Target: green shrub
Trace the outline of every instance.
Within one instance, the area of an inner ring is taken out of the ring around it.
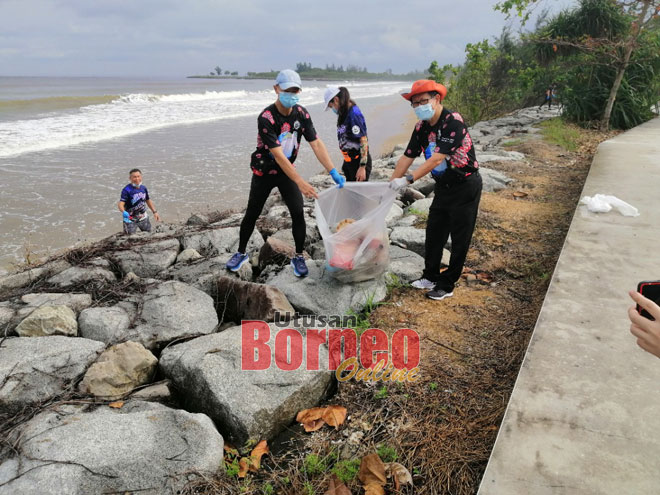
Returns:
[[[304,460],[304,464],[303,469],[306,474],[310,476],[315,476],[320,474],[326,471],[327,467],[325,460],[321,458],[315,454],[308,454]]]
[[[345,483],[351,482],[357,475],[359,471],[361,461],[358,459],[353,459],[351,460],[343,460],[336,463],[332,468],[331,472],[336,475],[338,479]]]
[[[549,142],[556,144],[569,151],[575,151],[578,146],[578,140],[580,135],[578,131],[568,126],[559,117],[542,122],[540,125],[544,139]]]
[[[382,444],[377,447],[377,453],[378,455],[384,463],[388,463],[395,462],[398,458],[397,452],[394,448],[386,444]]]

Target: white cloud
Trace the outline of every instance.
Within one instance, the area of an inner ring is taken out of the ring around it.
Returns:
[[[327,64],[352,64],[378,71],[390,68],[397,72],[426,68],[433,59],[443,63],[459,63],[464,59],[464,44],[499,35],[506,22],[502,14],[492,10],[493,0],[425,1],[363,0],[357,8],[355,0],[334,0],[330,10],[320,8],[318,3],[300,0],[277,4],[264,0],[243,0],[236,2],[217,0],[0,0],[0,31],[3,37],[0,65],[0,75],[168,75],[183,76],[194,73],[206,73],[216,66],[242,72],[275,69],[304,61],[320,66]]]

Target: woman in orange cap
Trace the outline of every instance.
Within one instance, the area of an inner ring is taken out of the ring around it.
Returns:
[[[372,162],[369,150],[365,118],[357,105],[350,97],[349,91],[344,87],[329,86],[325,91],[324,98],[326,110],[331,109],[338,116],[337,123],[337,135],[340,149],[344,157],[343,171],[347,181],[368,181],[371,172]]]
[[[436,300],[452,297],[454,287],[462,272],[475,225],[482,188],[482,184],[472,140],[460,113],[445,109],[442,103],[448,91],[443,85],[431,80],[419,80],[413,83],[411,91],[401,95],[410,102],[419,120],[416,125],[406,150],[399,160],[391,177],[391,187],[396,190],[402,189],[428,173],[435,179],[434,197],[429,212],[426,230],[425,253],[425,267],[422,278],[411,283],[415,288],[428,290],[426,297]],[[442,252],[450,234],[452,242],[450,263],[447,270],[440,273]],[[422,152],[427,160],[411,174],[406,173],[414,161]]]

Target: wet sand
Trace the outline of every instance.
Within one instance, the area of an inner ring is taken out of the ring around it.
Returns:
[[[390,153],[396,145],[402,144],[404,145],[408,143],[414,127],[418,120],[413,112],[408,105],[404,103],[407,113],[400,121],[398,125],[390,125],[389,130],[395,132],[380,143],[377,157],[379,157]]]

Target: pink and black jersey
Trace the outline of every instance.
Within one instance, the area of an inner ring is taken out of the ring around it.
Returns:
[[[441,183],[449,183],[476,173],[479,168],[472,140],[462,117],[459,113],[443,108],[441,115],[437,123],[432,125],[427,121],[419,121],[416,125],[404,154],[412,159],[423,153],[427,160],[435,153],[446,154],[447,158],[437,167],[431,171],[432,176]]]
[[[318,138],[308,111],[303,107],[299,105],[294,106],[290,115],[282,115],[277,109],[276,105],[272,104],[262,111],[258,118],[258,126],[257,147],[251,158],[251,167],[255,175],[274,174],[282,172],[270,151],[271,148],[281,147],[284,154],[289,160],[293,164],[297,156],[302,136],[310,143]]]

